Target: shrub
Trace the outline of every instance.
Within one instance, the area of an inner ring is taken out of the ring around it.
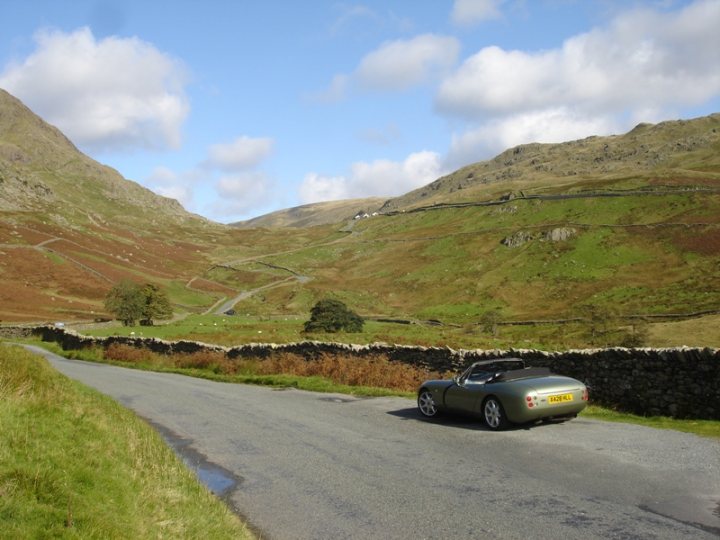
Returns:
[[[327,299],[317,302],[311,311],[311,319],[304,324],[304,332],[325,332],[334,333],[339,331],[356,332],[361,332],[364,324],[364,320],[354,312],[348,309],[345,304],[337,300]]]

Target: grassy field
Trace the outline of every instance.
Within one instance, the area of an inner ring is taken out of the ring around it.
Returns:
[[[358,222],[349,236],[325,242],[319,240],[264,255],[262,260],[312,278],[304,283],[292,281],[249,297],[235,306],[237,312],[251,317],[304,316],[316,301],[325,297],[339,298],[360,314],[413,319],[436,319],[465,328],[477,323],[490,310],[499,310],[501,320],[575,318],[590,308],[620,315],[682,313],[720,308],[720,289],[711,285],[720,281],[716,262],[720,251],[720,196],[679,193],[660,197],[631,196],[615,199],[588,199],[551,201],[519,200],[500,206],[441,210],[376,217]],[[282,277],[246,261],[232,274],[213,271],[211,277],[239,290],[253,289],[260,273],[265,281]],[[540,333],[548,346],[568,341],[568,346],[615,345],[620,343],[584,343],[573,329],[559,327],[550,342],[545,328]],[[262,241],[297,241],[297,232],[267,231]],[[538,344],[538,333],[528,327],[510,332],[511,337]],[[548,241],[544,235],[558,227],[574,230],[566,241]],[[510,249],[500,241],[520,232],[530,236],[524,244]],[[483,340],[449,335],[449,346],[482,345]],[[714,343],[695,331],[696,340],[686,345],[710,346]],[[439,343],[443,338],[429,330],[427,342]]]
[[[33,538],[252,538],[247,529],[226,506],[207,491],[147,424],[115,402],[58,374],[43,359],[17,347],[0,346],[0,538],[14,539]]]
[[[367,320],[362,332],[329,334],[319,333],[307,334],[303,332],[303,325],[310,315],[256,316],[243,313],[235,316],[195,315],[171,323],[149,327],[143,326],[125,327],[118,324],[99,327],[81,327],[81,333],[94,336],[131,335],[173,340],[187,339],[227,346],[233,346],[250,343],[288,343],[308,340],[331,341],[358,344],[381,342],[391,344],[431,346],[471,349],[490,349],[533,348],[544,350],[563,350],[596,346],[623,346],[634,332],[642,334],[642,345],[658,347],[691,346],[709,346],[720,347],[720,316],[712,315],[674,322],[661,322],[625,321],[614,319],[593,323],[558,323],[527,326],[499,325],[493,331],[478,322],[481,317],[473,304],[452,306],[457,310],[475,315],[472,323],[440,326],[425,323],[404,324]],[[593,327],[597,335],[592,337]]]

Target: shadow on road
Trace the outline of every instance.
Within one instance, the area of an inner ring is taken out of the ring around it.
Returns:
[[[439,413],[435,418],[428,418],[424,417],[418,412],[417,408],[405,408],[387,412],[387,414],[400,418],[404,420],[415,421],[427,424],[434,424],[461,429],[489,432],[493,432],[484,423],[481,419],[470,416],[460,414],[444,413]],[[512,431],[527,430],[545,425],[541,421],[527,424],[512,424],[502,431]],[[550,422],[551,425],[557,422]]]
[[[490,431],[481,420],[467,416],[440,413],[436,418],[427,418],[422,416],[415,407],[412,408],[405,408],[393,411],[388,411],[387,414],[400,418],[404,420],[415,421],[428,424],[434,424],[463,429],[483,431]]]

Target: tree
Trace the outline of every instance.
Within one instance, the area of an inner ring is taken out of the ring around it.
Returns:
[[[156,285],[148,283],[141,285],[129,280],[123,280],[114,286],[107,295],[105,301],[105,308],[126,326],[134,326],[138,319],[141,324],[151,326],[154,319],[167,319],[172,317],[172,309],[166,292]]]
[[[361,332],[365,321],[358,315],[347,308],[345,304],[338,300],[326,299],[318,301],[311,311],[311,315],[310,320],[305,323],[304,328],[305,332],[325,332],[334,333],[339,331],[356,332]]]
[[[596,346],[607,340],[611,333],[617,326],[617,314],[613,308],[609,307],[588,304],[580,306],[579,310],[587,325],[587,336],[591,345]]]
[[[166,292],[156,285],[148,283],[142,287],[142,292],[144,303],[142,314],[141,325],[152,326],[154,319],[162,320],[171,318],[173,314],[172,308]]]
[[[500,309],[497,308],[490,310],[483,313],[480,319],[480,324],[484,332],[491,333],[493,337],[497,335],[498,324],[501,320],[501,314]]]
[[[114,286],[109,292],[105,300],[105,308],[126,326],[133,326],[137,320],[143,316],[143,310],[145,306],[145,301],[144,296],[138,284],[129,280],[123,280]]]

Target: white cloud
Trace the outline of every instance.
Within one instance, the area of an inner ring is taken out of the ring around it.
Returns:
[[[422,151],[410,155],[401,162],[386,160],[378,160],[371,162],[358,162],[351,165],[350,172],[348,176],[323,176],[313,172],[306,175],[300,189],[300,199],[303,204],[325,201],[380,196],[397,196],[427,184],[442,175],[441,158],[436,152]]]
[[[579,139],[589,135],[605,135],[618,132],[621,128],[610,116],[586,116],[565,108],[557,108],[506,116],[485,123],[458,136],[453,136],[450,149],[444,163],[448,169],[453,170],[470,163],[486,159],[509,148],[525,143],[532,142],[551,143]]]
[[[436,108],[442,113],[460,118],[467,122],[466,131],[454,135],[443,165],[451,169],[492,156],[507,148],[530,142],[557,142],[625,131],[640,121],[656,121],[676,117],[683,107],[694,107],[720,98],[720,5],[717,0],[698,0],[677,11],[632,10],[620,14],[607,25],[567,39],[559,48],[540,51],[505,50],[499,47],[486,47],[470,57],[450,76],[443,81],[436,97]]]
[[[194,204],[194,185],[198,179],[198,174],[194,171],[179,174],[166,167],[160,166],[154,168],[151,174],[144,183],[155,192],[163,196],[175,199],[181,203],[187,209],[192,208]]]
[[[456,65],[460,49],[459,41],[454,37],[425,34],[406,40],[398,40],[386,42],[376,49],[364,56],[352,74],[335,74],[328,88],[311,96],[312,100],[318,102],[335,102],[343,99],[351,87],[359,87],[366,90],[387,91],[400,91],[435,80],[441,79]]]
[[[186,73],[180,62],[160,51],[151,44],[136,38],[110,37],[97,41],[89,28],[82,28],[70,33],[54,30],[39,31],[35,36],[36,50],[23,61],[7,65],[0,76],[0,86],[19,98],[45,119],[58,127],[80,146],[93,150],[110,150],[142,147],[147,148],[179,147],[181,140],[181,127],[189,111],[188,101],[184,92]]]
[[[272,178],[262,172],[254,171],[220,177],[215,186],[218,197],[215,202],[211,205],[213,212],[221,217],[236,220],[244,219],[250,215],[257,215],[259,209],[266,207],[270,204],[277,201],[278,191]]]
[[[504,0],[455,0],[451,14],[451,19],[455,24],[463,26],[469,26],[487,20],[501,17],[500,6]]]
[[[240,171],[252,168],[259,164],[270,155],[273,145],[273,139],[269,138],[253,138],[246,136],[241,136],[230,143],[216,144],[209,147],[207,163],[210,167],[226,171]]]
[[[457,71],[443,82],[436,99],[438,110],[448,114],[474,118],[565,107],[570,107],[598,115],[620,113],[637,108],[661,108],[669,106],[700,104],[720,93],[720,5],[720,1],[707,0],[695,2],[678,12],[662,13],[646,10],[636,10],[618,16],[608,28],[596,29],[566,40],[560,49],[536,52],[510,51],[495,47],[484,48],[466,60]]]
[[[333,176],[335,177],[323,176],[313,172],[305,175],[304,179],[299,189],[300,202],[304,204],[352,198],[348,193],[348,180],[343,176]]]
[[[364,5],[339,5],[335,7],[341,11],[339,16],[332,25],[330,30],[332,34],[337,34],[344,28],[354,22],[360,24],[379,21],[381,18],[376,12]]]
[[[426,82],[436,76],[445,73],[456,64],[460,46],[458,40],[452,37],[424,34],[408,40],[398,40],[385,43],[364,57],[355,72],[355,76],[359,83],[368,88],[379,90],[402,90]]]
[[[309,93],[308,98],[311,102],[320,103],[334,103],[344,99],[350,80],[350,76],[343,74],[336,74],[330,84],[328,88],[319,92]]]

